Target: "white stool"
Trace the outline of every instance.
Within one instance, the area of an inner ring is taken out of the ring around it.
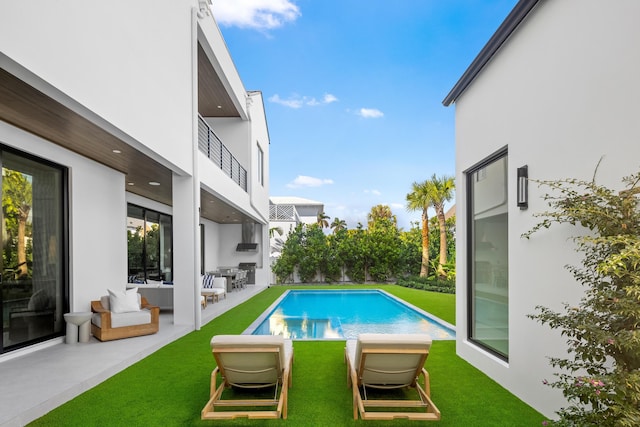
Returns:
[[[64,318],[67,324],[66,329],[66,343],[71,344],[79,342],[85,343],[89,341],[90,335],[90,320],[92,316],[92,312],[72,312],[64,314]]]

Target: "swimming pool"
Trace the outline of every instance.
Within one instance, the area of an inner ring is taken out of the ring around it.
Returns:
[[[400,299],[381,290],[288,290],[253,323],[244,333],[256,335],[282,335],[286,338],[301,340],[340,340],[357,338],[358,334],[371,332],[382,333],[429,333],[433,339],[442,340],[455,339],[455,327],[418,308],[411,305]]]

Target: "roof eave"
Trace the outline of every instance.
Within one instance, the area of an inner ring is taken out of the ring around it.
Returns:
[[[520,0],[487,43],[473,61],[442,102],[444,106],[448,106],[456,102],[459,97],[467,88],[516,29],[531,11],[541,0]]]

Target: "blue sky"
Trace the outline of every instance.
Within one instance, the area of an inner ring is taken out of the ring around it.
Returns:
[[[351,229],[361,222],[364,226],[371,207],[380,204],[389,205],[398,219],[399,226],[409,230],[411,221],[418,221],[421,214],[406,212],[406,197],[414,181],[424,181],[433,175],[455,175],[455,138],[454,107],[445,108],[441,102],[468,66],[515,5],[517,0],[267,0],[214,0],[212,9],[246,89],[260,90],[263,94],[270,136],[270,195],[302,197],[322,202],[329,217],[345,219]]]

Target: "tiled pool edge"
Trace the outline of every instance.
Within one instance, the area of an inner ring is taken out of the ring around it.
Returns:
[[[374,288],[373,290],[377,291],[401,304],[403,304],[411,309],[453,331],[456,336],[450,338],[438,339],[444,341],[456,341],[457,331],[455,326],[425,311],[402,299],[391,294],[384,290]],[[273,311],[288,294],[292,290],[287,290],[279,297],[266,309],[262,313],[252,324],[242,332],[242,335],[251,335]],[[346,338],[328,339],[307,339],[304,341],[335,341],[346,340]],[[338,289],[334,290],[330,289],[326,289],[326,291],[345,291],[345,289]],[[319,290],[325,291],[325,289],[316,289]]]

